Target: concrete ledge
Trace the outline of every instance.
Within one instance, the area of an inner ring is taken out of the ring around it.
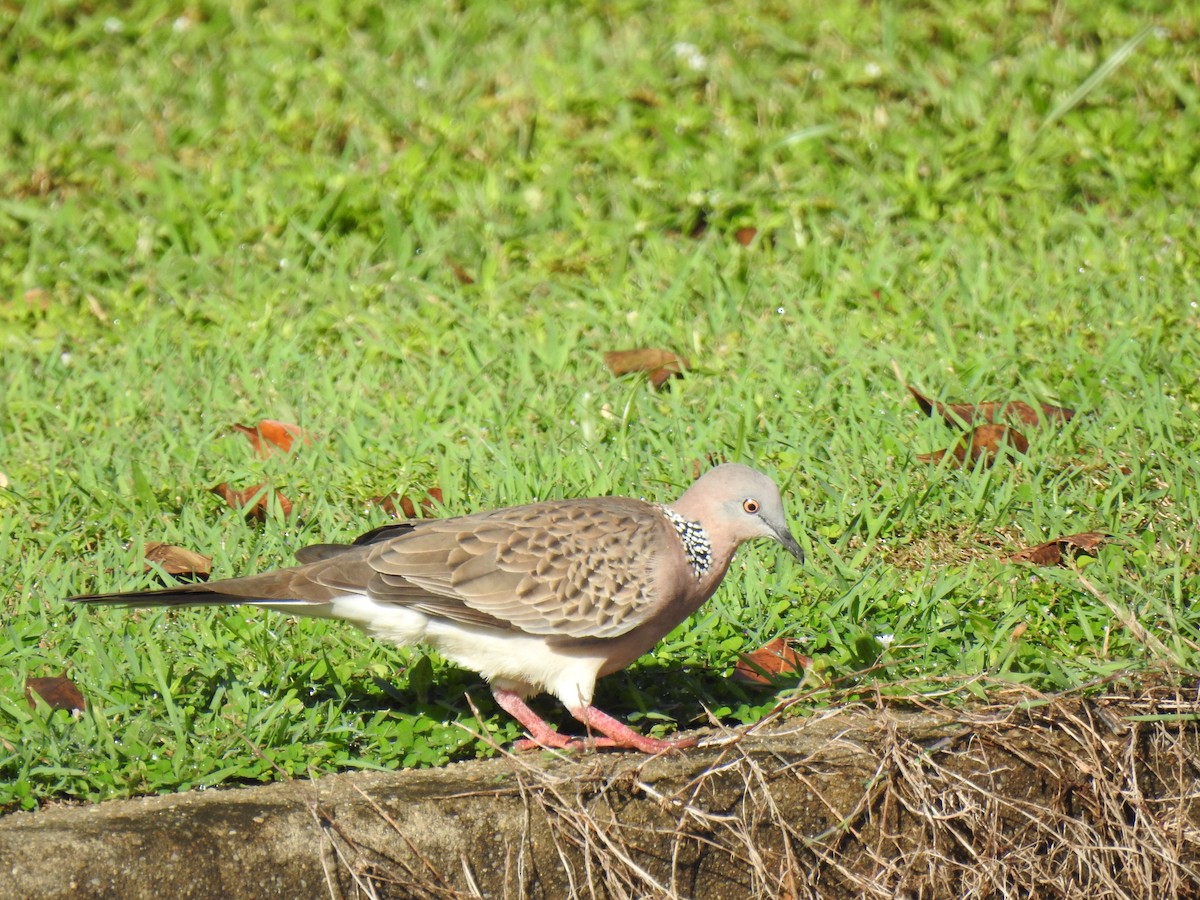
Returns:
[[[562,759],[538,753],[394,774],[349,774],[302,782],[15,813],[0,819],[0,894],[14,897],[226,898],[231,897],[612,897],[949,896],[1039,895],[1053,884],[1055,896],[1177,896],[1185,885],[1200,891],[1200,805],[1196,789],[1200,750],[1193,722],[1130,722],[1128,716],[1151,708],[1145,699],[1056,703],[1019,714],[1010,708],[963,714],[860,709],[785,721],[731,744],[651,759],[621,752]]]

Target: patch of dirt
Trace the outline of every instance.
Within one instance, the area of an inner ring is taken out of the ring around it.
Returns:
[[[654,759],[623,753],[562,758],[547,754],[511,755],[434,770],[344,775],[319,780],[14,814],[0,820],[0,865],[11,896],[38,897],[588,897],[791,898],[1200,897],[1200,704],[1195,690],[1159,688],[1129,695],[1116,692],[1084,699],[1024,695],[1010,703],[970,711],[857,707],[769,722],[744,732],[714,734],[700,748]]]

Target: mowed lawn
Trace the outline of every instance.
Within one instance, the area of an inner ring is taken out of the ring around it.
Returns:
[[[165,576],[143,562],[147,542],[167,542],[212,557],[213,578],[278,568],[306,543],[349,539],[390,519],[376,498],[441,490],[443,515],[552,498],[614,493],[670,501],[713,459],[746,461],[777,478],[809,561],[802,567],[772,544],[744,547],[716,598],[631,669],[601,682],[598,705],[658,736],[712,722],[751,723],[791,696],[795,715],[864,697],[930,695],[958,704],[1011,691],[1088,690],[1112,678],[1181,679],[1200,666],[1200,417],[1200,38],[1191,4],[740,2],[514,4],[32,2],[0,6],[0,770],[0,809],[367,768],[433,765],[490,753],[519,734],[474,674],[417,651],[383,646],[338,623],[293,620],[261,610],[87,610],[64,602],[72,594],[153,586]],[[935,401],[1049,403],[1078,411],[1070,422],[1016,423],[1028,446],[964,468],[920,457],[955,445],[965,426],[922,413],[893,368]],[[738,656],[780,636],[814,664],[766,690],[731,678]],[[643,346],[685,356],[688,372],[657,390],[644,374],[612,375],[603,354]],[[1079,532],[1104,533],[1105,543],[1055,566],[1011,561],[1019,550]],[[310,439],[258,456],[235,423],[291,422]],[[68,676],[87,708],[53,710],[26,690],[28,679]],[[220,484],[275,497],[257,520],[211,491]]]

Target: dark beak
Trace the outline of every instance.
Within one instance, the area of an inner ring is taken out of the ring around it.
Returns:
[[[802,548],[796,540],[786,528],[775,529],[776,537],[782,546],[802,564],[805,560],[805,555]]]

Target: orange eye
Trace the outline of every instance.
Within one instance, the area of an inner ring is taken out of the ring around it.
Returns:
[[[748,498],[743,501],[743,508],[745,512],[752,515],[757,513],[761,507],[759,503],[756,499]]]

